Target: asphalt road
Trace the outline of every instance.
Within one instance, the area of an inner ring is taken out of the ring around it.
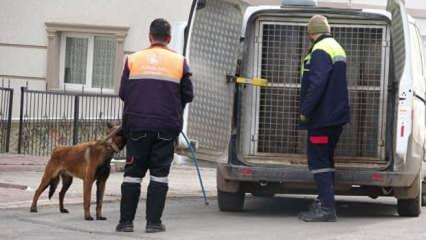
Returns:
[[[135,222],[135,233],[115,233],[114,229],[119,217],[119,202],[105,203],[104,208],[104,215],[108,217],[108,221],[99,221],[87,222],[82,219],[83,212],[81,204],[67,206],[71,214],[60,214],[56,206],[39,207],[39,213],[29,213],[27,208],[0,210],[0,239],[38,240],[59,239],[63,240],[90,239],[183,239],[187,240],[196,239],[263,239],[290,239],[294,240],[305,239],[325,240],[337,239],[348,240],[365,239],[372,240],[426,239],[426,207],[423,215],[418,218],[402,218],[397,216],[395,204],[395,200],[391,198],[381,198],[374,200],[362,197],[339,198],[338,205],[338,223],[305,223],[297,220],[297,214],[306,208],[311,201],[311,197],[297,196],[282,196],[273,198],[260,198],[248,197],[245,207],[245,211],[238,213],[224,213],[218,211],[216,199],[210,199],[210,206],[204,206],[200,198],[188,197],[168,199],[163,221],[167,227],[167,233],[149,234],[144,233],[144,200],[141,201]]]

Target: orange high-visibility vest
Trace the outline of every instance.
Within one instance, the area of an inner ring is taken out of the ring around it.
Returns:
[[[136,80],[151,79],[171,82],[179,84],[183,76],[184,57],[176,53],[171,50],[164,47],[157,46],[153,46],[128,56],[129,80]]]

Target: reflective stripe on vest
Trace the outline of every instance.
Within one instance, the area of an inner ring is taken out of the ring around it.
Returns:
[[[136,53],[129,55],[128,59],[129,77],[130,80],[135,80],[150,79],[162,81],[166,81],[175,83],[179,83],[183,76],[184,57],[166,48],[160,47],[151,47]]]
[[[322,50],[327,53],[330,57],[332,61],[333,64],[337,62],[346,62],[346,54],[344,50],[338,42],[333,38],[329,37],[322,40],[315,44],[312,49],[305,58],[303,63],[302,64],[301,73],[302,77],[305,70],[304,68],[304,64],[306,61],[310,61],[312,54],[315,50]]]

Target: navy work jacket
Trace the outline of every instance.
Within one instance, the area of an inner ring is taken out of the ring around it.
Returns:
[[[346,76],[346,54],[344,50],[338,42],[328,34],[324,34],[314,42],[312,47],[305,58],[303,64],[301,71],[301,83],[300,118],[300,124],[302,128],[311,129],[316,129],[326,127],[344,125],[350,121],[350,111],[348,95],[348,90]]]

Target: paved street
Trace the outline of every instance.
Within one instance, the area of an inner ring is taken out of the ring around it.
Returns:
[[[14,155],[4,155],[0,154],[0,209],[14,208],[23,207],[28,208],[31,204],[32,197],[40,182],[47,158],[41,157]],[[200,185],[192,162],[176,155],[169,178],[170,179],[169,190],[169,196],[174,197],[196,196],[201,197]],[[105,202],[117,201],[120,199],[121,192],[120,188],[123,176],[122,170],[122,165],[113,163],[112,170],[107,182],[105,194]],[[202,163],[201,171],[208,196],[214,196],[216,193],[216,186],[215,167],[207,163]],[[75,178],[65,197],[65,205],[70,203],[74,204],[81,203],[83,198],[82,193],[82,181]],[[52,201],[48,199],[48,189],[40,196],[39,205],[51,205],[58,206],[58,193],[62,184],[60,182]],[[149,177],[142,182],[142,189],[146,189]],[[95,200],[95,185],[92,190],[92,200]],[[145,198],[146,192],[142,192],[142,198]]]
[[[398,240],[402,239],[415,240],[426,239],[426,208],[422,209],[425,213],[418,218],[402,218],[397,216],[395,198],[381,198],[374,200],[364,197],[338,197],[338,223],[303,223],[297,219],[297,214],[307,208],[313,196],[291,196],[283,195],[273,198],[260,198],[248,196],[244,211],[240,213],[224,213],[218,211],[216,199],[215,174],[214,167],[205,166],[201,169],[211,205],[204,207],[196,174],[191,162],[176,160],[170,175],[170,192],[163,220],[167,226],[167,232],[153,235],[144,233],[145,190],[147,181],[143,182],[143,192],[135,222],[135,232],[122,234],[113,232],[119,216],[120,185],[122,180],[122,173],[117,171],[112,173],[107,183],[106,198],[104,214],[109,220],[88,222],[83,220],[82,195],[82,181],[76,178],[65,199],[65,204],[71,214],[60,214],[58,208],[58,196],[56,192],[52,200],[47,200],[47,190],[40,198],[38,213],[30,213],[29,208],[35,187],[39,184],[44,160],[23,158],[14,156],[8,158],[13,160],[5,161],[5,154],[0,168],[0,240],[40,240],[59,239],[63,240],[110,239],[218,239],[222,240],[233,239],[261,239],[266,240],[273,239],[358,240]],[[92,205],[92,214],[94,214],[94,205]]]
[[[0,239],[17,239],[21,240],[56,239],[66,240],[77,239],[219,239],[311,239],[319,240],[340,239],[344,240],[367,239],[371,240],[422,239],[426,238],[425,222],[426,214],[419,218],[401,218],[396,216],[393,200],[383,199],[372,201],[365,198],[352,198],[338,201],[339,221],[335,223],[302,223],[296,217],[298,212],[304,209],[309,202],[307,199],[291,197],[292,198],[282,197],[272,199],[258,198],[249,198],[246,205],[246,210],[241,213],[222,213],[218,211],[215,199],[210,199],[211,204],[207,207],[203,206],[201,199],[192,197],[184,197],[180,198],[169,198],[164,217],[164,221],[167,225],[167,232],[153,235],[144,233],[144,201],[142,201],[135,222],[135,232],[122,234],[113,232],[118,219],[119,207],[118,202],[105,204],[105,214],[109,219],[103,222],[99,221],[87,222],[82,220],[82,205],[75,205],[69,206],[71,214],[60,214],[56,207],[42,207],[38,213],[29,213],[28,208],[8,210],[2,210],[0,214]]]

